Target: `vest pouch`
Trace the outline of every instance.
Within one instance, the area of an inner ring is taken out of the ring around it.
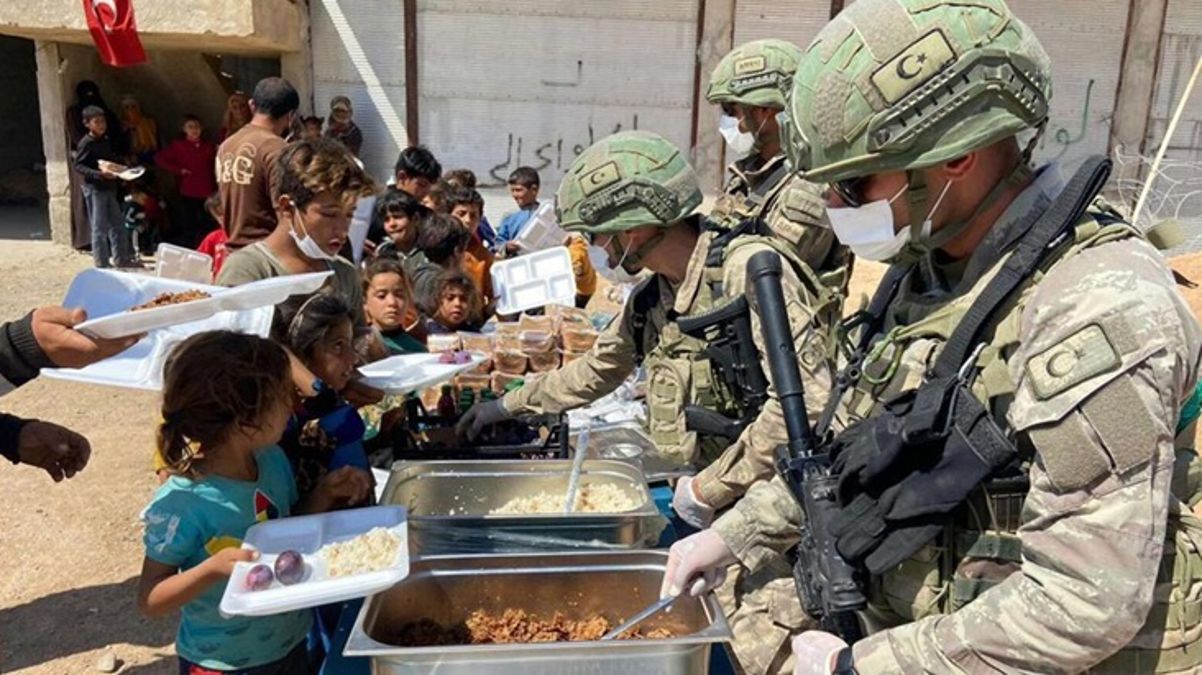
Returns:
[[[649,433],[661,456],[683,464],[691,464],[697,459],[697,445],[696,434],[687,431],[684,411],[689,399],[692,370],[689,359],[648,358],[646,362],[647,374],[647,400]]]

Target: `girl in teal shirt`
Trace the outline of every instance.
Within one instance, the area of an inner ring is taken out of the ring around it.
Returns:
[[[219,331],[193,335],[174,349],[164,369],[163,421],[158,436],[158,450],[171,475],[156,493],[145,513],[145,555],[138,595],[139,608],[149,616],[162,616],[180,610],[181,619],[176,641],[181,673],[189,675],[213,671],[255,675],[311,673],[305,641],[313,618],[309,609],[264,617],[221,617],[217,608],[235,563],[254,561],[258,553],[240,548],[247,529],[258,522],[290,516],[293,511],[317,512],[365,500],[370,490],[370,476],[353,466],[328,474],[304,503],[298,503],[297,488],[287,459],[277,444],[288,422],[295,393],[285,349],[256,336]]]

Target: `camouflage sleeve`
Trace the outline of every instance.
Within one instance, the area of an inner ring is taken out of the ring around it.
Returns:
[[[788,487],[778,475],[770,480],[762,481],[751,486],[750,490],[729,510],[717,519],[712,526],[743,566],[755,573],[797,543],[803,518],[803,514]]]
[[[769,398],[760,413],[735,441],[716,460],[697,475],[694,484],[702,500],[716,508],[723,508],[743,495],[751,485],[774,475],[775,450],[788,441],[782,408],[770,383]],[[806,394],[806,403],[809,411],[820,411],[827,400],[833,381],[832,365],[825,355],[826,336],[813,326],[816,299],[801,282],[788,261],[783,261],[782,285]],[[728,300],[746,294],[752,306],[751,319],[753,336],[765,375],[771,380],[757,307],[746,273],[748,259],[757,252],[773,249],[765,245],[745,245],[734,250],[724,266],[724,287]]]
[[[774,234],[793,245],[800,259],[813,267],[818,268],[827,258],[830,251],[836,244],[836,239],[825,217],[825,202],[822,196],[823,187],[795,176],[790,178],[771,205],[765,217],[765,221]]]
[[[631,321],[631,302],[627,302],[621,316],[610,324],[586,354],[566,365],[505,395],[502,400],[504,408],[511,414],[554,414],[588,404],[613,391],[632,373],[637,365]],[[650,333],[655,329],[650,320],[646,330]]]
[[[1056,266],[1036,289],[1023,314],[1019,348],[1009,363],[1017,394],[1008,415],[1010,424],[1037,452],[1020,535],[1023,561],[1021,569],[953,614],[931,617],[874,635],[854,646],[855,661],[862,673],[1078,672],[1090,669],[1129,643],[1146,641],[1140,630],[1149,616],[1164,551],[1178,414],[1197,377],[1199,330],[1157,254],[1143,243],[1127,240],[1090,249]],[[1152,617],[1147,633],[1164,632],[1164,620]]]

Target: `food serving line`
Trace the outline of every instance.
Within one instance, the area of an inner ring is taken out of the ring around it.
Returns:
[[[602,636],[656,602],[667,559],[666,549],[687,526],[673,517],[668,479],[689,471],[661,456],[635,419],[596,421],[586,415],[570,430],[565,419],[539,421],[504,438],[521,443],[464,446],[449,436],[452,420],[429,414],[410,394],[481,366],[488,355],[457,353],[452,360],[436,353],[395,356],[362,369],[368,383],[419,408],[406,416],[429,442],[397,446],[377,506],[262,522],[248,530],[242,546],[260,550],[259,562],[237,564],[220,605],[224,614],[254,616],[312,607],[318,619],[312,639],[325,655],[322,672],[340,675],[510,673],[518,666],[528,675],[571,673],[657,673],[685,675],[732,672],[722,648],[731,632],[713,595],[681,598],[612,641]],[[86,308],[91,319],[79,329],[99,336],[146,335],[137,345],[119,356],[82,369],[48,369],[48,376],[120,387],[159,390],[164,357],[176,343],[196,332],[221,329],[267,334],[273,306],[289,296],[316,291],[329,273],[280,277],[229,289],[169,278],[89,270],[76,277],[63,304]]]

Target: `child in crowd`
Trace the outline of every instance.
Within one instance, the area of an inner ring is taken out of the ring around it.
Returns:
[[[302,122],[304,130],[303,135],[303,139],[308,140],[313,140],[322,137],[324,120],[323,118],[315,116],[308,116],[303,118]]]
[[[521,232],[539,205],[538,198],[540,178],[536,170],[526,165],[513,170],[508,179],[510,194],[518,208],[516,212],[509,213],[503,219],[497,234],[497,247],[503,247],[506,254],[511,255],[520,252],[513,241]]]
[[[439,179],[442,171],[441,165],[427,148],[419,145],[405,148],[400,154],[394,168],[395,187],[409,194],[420,202],[424,199],[431,188]]]
[[[99,268],[110,268],[114,259],[117,267],[141,268],[141,263],[135,259],[129,234],[123,226],[123,214],[117,195],[119,178],[111,171],[101,168],[100,162],[122,163],[108,136],[108,123],[105,110],[95,105],[89,105],[82,110],[81,117],[88,132],[79,142],[74,160],[74,169],[85,179],[82,188],[91,227],[92,254],[95,266]]]
[[[364,295],[365,299],[364,314],[390,355],[425,352],[424,329],[414,303],[412,290],[401,263],[388,258],[379,258],[368,265],[364,273]],[[420,328],[421,336],[412,334]]]
[[[449,188],[449,185],[443,181],[439,180],[430,189],[422,200],[422,204],[435,213],[444,214],[449,213],[449,204],[447,200]]]
[[[222,125],[218,135],[218,143],[222,142],[234,134],[251,121],[252,117],[252,112],[249,105],[249,96],[241,91],[236,91],[227,98],[227,108],[223,114]]]
[[[203,138],[203,127],[198,117],[186,114],[182,127],[183,134],[154,156],[157,166],[177,176],[180,201],[176,208],[171,239],[172,243],[191,248],[196,246],[212,227],[204,203],[217,189],[215,170],[216,146]]]
[[[493,298],[493,289],[491,283],[491,270],[493,263],[493,255],[484,244],[479,232],[484,206],[484,200],[477,190],[470,188],[455,188],[448,193],[447,201],[452,217],[458,219],[470,235],[461,263],[462,270],[475,284],[486,304],[490,304]]]
[[[363,143],[363,136],[361,130],[353,120],[353,109],[349,98],[345,96],[335,96],[331,101],[331,109],[329,123],[325,133],[326,137],[342,142],[354,155],[359,156]]]
[[[286,347],[317,379],[315,396],[302,399],[280,442],[293,468],[299,494],[303,498],[315,490],[327,474],[347,466],[369,471],[368,458],[362,442],[365,426],[357,410],[341,396],[354,377],[357,361],[354,345],[354,326],[351,309],[338,297],[328,293],[319,293],[289,301],[279,307],[273,331],[275,339]]]
[[[433,293],[423,300],[428,316],[426,327],[429,334],[453,333],[459,331],[478,331],[483,324],[483,300],[473,282],[461,272],[456,270],[446,270],[437,279],[433,287]]]
[[[226,244],[228,240],[228,236],[222,224],[222,212],[220,194],[214,191],[205,201],[205,209],[217,226],[204,237],[197,248],[198,252],[208,255],[212,258],[212,277],[216,279],[228,254]]]
[[[310,610],[286,612],[266,617],[222,617],[217,608],[236,562],[253,562],[259,554],[239,548],[248,528],[261,521],[364,502],[371,492],[370,475],[350,467],[328,475],[306,500],[300,500],[288,461],[278,443],[290,416],[294,393],[287,354],[281,346],[260,337],[224,331],[200,333],[184,340],[170,355],[164,368],[163,421],[158,434],[158,452],[173,474],[158,490],[145,512],[145,555],[138,593],[138,606],[144,614],[158,617],[181,611],[176,647],[182,675],[224,672],[282,675],[313,673],[305,648],[313,616]]]
[[[273,187],[278,224],[267,238],[238,250],[227,258],[217,279],[218,285],[231,286],[268,278],[312,272],[334,271],[327,285],[358,316],[362,310],[362,286],[357,267],[337,254],[348,240],[350,219],[359,198],[372,192],[373,183],[346,148],[338,142],[326,138],[296,142],[286,146],[278,158]]]
[[[443,179],[451,188],[477,188],[477,179],[475,173],[468,169],[455,169],[444,174]],[[495,248],[497,233],[488,221],[487,217],[482,214],[476,231],[482,242],[490,252],[495,252]]]
[[[460,266],[470,235],[458,220],[448,215],[434,214],[423,221],[417,241],[417,247],[421,253],[421,257],[413,256],[405,264],[406,271],[409,275],[415,295],[419,300],[419,304],[436,292],[435,286],[441,273],[447,270],[461,271]],[[430,312],[426,306],[421,307],[429,316]]]
[[[368,238],[378,241],[382,241],[376,249],[376,257],[405,260],[415,252],[421,222],[429,214],[429,210],[406,192],[391,187],[376,201]]]

